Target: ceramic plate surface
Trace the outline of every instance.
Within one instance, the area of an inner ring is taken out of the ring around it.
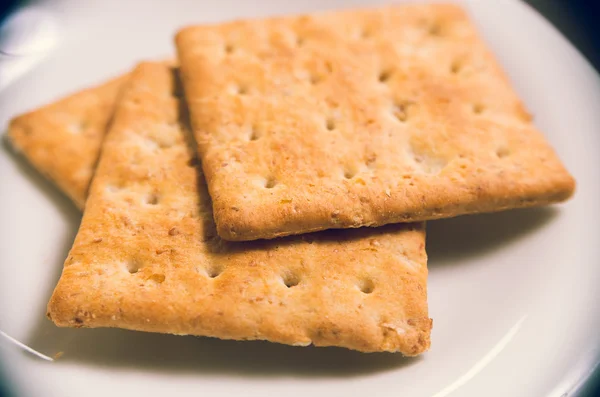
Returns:
[[[0,329],[45,354],[65,353],[55,362],[42,361],[0,339],[1,369],[16,395],[53,397],[133,395],[156,396],[172,395],[237,396],[462,396],[562,396],[573,391],[599,359],[600,338],[600,78],[576,50],[548,23],[521,2],[475,0],[466,2],[479,27],[544,132],[579,183],[574,200],[560,206],[430,222],[428,235],[430,316],[434,319],[431,350],[420,358],[410,359],[390,354],[364,354],[333,348],[296,348],[261,342],[240,342],[141,333],[111,329],[81,330],[59,329],[45,318],[45,308],[77,229],[81,214],[45,180],[2,145],[0,149]],[[46,53],[32,58],[0,83],[0,125],[5,130],[10,117],[131,68],[139,59],[158,59],[175,53],[171,39],[177,28],[185,24],[245,17],[301,12],[382,3],[375,1],[313,0],[125,1],[62,1],[38,5],[50,18],[54,43],[44,42]],[[8,70],[11,60],[0,62],[0,69]]]

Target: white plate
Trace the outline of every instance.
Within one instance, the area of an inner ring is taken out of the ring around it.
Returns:
[[[406,359],[390,354],[365,355],[340,349],[296,348],[260,342],[227,342],[203,338],[167,336],[115,330],[79,330],[57,329],[44,317],[45,307],[75,233],[80,215],[59,193],[21,161],[17,161],[3,146],[0,152],[1,187],[0,206],[0,329],[49,355],[64,351],[62,359],[49,363],[1,343],[2,366],[19,395],[52,396],[160,395],[164,394],[238,396],[258,395],[333,396],[561,396],[572,391],[598,360],[600,343],[600,155],[600,78],[569,43],[531,9],[516,1],[472,1],[468,4],[481,29],[544,132],[579,182],[576,197],[567,204],[553,208],[468,217],[429,223],[428,248],[430,258],[429,309],[434,322],[432,350],[420,358]],[[172,33],[183,24],[237,17],[298,12],[378,2],[374,1],[310,0],[201,1],[159,2],[133,1],[74,2],[62,0],[54,9],[60,31],[59,46],[30,71],[0,92],[0,124],[5,126],[11,116],[128,69],[138,59],[173,54]]]

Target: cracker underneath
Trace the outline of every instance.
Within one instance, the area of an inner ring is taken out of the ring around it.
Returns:
[[[187,116],[176,72],[163,64],[145,63],[136,68],[118,106],[113,124],[105,142],[80,229],[57,286],[48,305],[48,316],[59,326],[84,327],[115,327],[163,333],[200,335],[239,340],[259,339],[299,346],[339,346],[366,352],[387,351],[416,355],[429,349],[431,322],[428,316],[426,292],[427,275],[424,228],[422,224],[391,225],[382,228],[327,232],[277,240],[237,243],[223,241],[217,236],[205,183],[194,156],[193,143],[186,122]]]
[[[79,208],[83,209],[88,190],[96,165],[105,133],[108,127],[119,92],[129,76],[124,75],[97,86],[78,92],[60,100],[14,118],[9,125],[8,136],[13,147],[44,175],[58,186]]]

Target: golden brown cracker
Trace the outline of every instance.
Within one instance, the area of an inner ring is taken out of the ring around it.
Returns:
[[[440,4],[414,4],[359,10],[329,12],[295,17],[281,17],[185,28],[177,34],[176,40],[192,124],[212,200],[218,233],[226,240],[252,240],[325,229],[381,225],[548,204],[568,199],[574,191],[574,181],[542,134],[536,130],[526,110],[464,11],[459,6]]]

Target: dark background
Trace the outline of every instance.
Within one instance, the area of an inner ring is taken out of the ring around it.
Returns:
[[[538,11],[570,40],[598,71],[600,71],[600,0],[523,0]],[[595,397],[600,396],[600,366],[592,376],[590,380],[579,395],[570,397]],[[6,1],[0,0],[0,25],[4,18],[13,9],[23,2],[10,0]],[[0,397],[8,397],[8,393],[3,386],[1,368],[0,366]],[[497,0],[479,0],[483,1],[499,1]]]
[[[538,11],[567,37],[591,63],[595,67],[596,71],[600,71],[600,0],[523,0]]]

